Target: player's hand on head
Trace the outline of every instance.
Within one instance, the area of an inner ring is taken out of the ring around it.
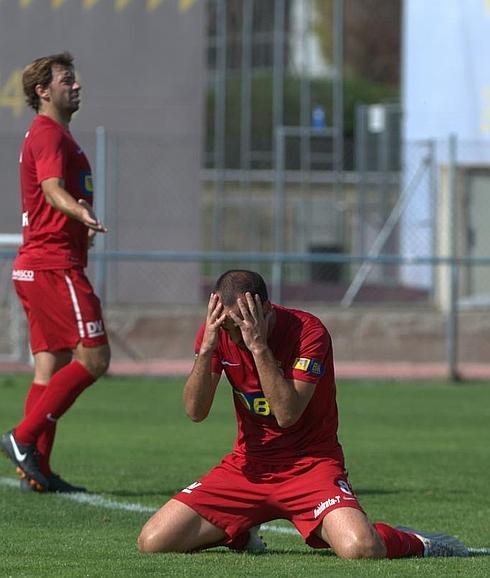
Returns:
[[[251,292],[246,292],[244,298],[241,297],[237,299],[237,303],[241,316],[236,315],[234,312],[229,312],[231,317],[242,333],[243,340],[247,348],[253,353],[267,347],[268,321],[264,315],[262,303],[259,295],[252,296]]]
[[[90,229],[96,232],[101,232],[106,233],[107,229],[97,218],[93,209],[84,199],[79,199],[78,202],[82,209],[81,222]]]
[[[224,309],[219,297],[216,293],[211,293],[207,309],[206,323],[200,351],[201,353],[205,352],[214,351],[218,341],[219,329],[227,317],[224,313]]]

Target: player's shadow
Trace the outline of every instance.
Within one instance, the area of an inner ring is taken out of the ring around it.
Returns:
[[[279,556],[283,558],[289,554],[295,557],[299,556],[310,557],[337,557],[334,551],[328,548],[320,549],[308,548],[308,546],[302,546],[304,547],[280,549],[271,549],[269,548],[264,552],[254,554],[246,552],[235,552],[236,555],[241,555],[249,557],[254,556],[260,557],[265,556]],[[201,551],[197,553],[183,554],[184,555],[197,555],[202,556],[215,554],[230,555],[230,550],[223,547]],[[470,548],[468,555],[464,558],[485,557],[490,556],[490,548],[478,548],[474,549]]]
[[[99,489],[99,492],[102,492],[107,495],[111,495],[116,497],[131,498],[142,496],[160,496],[164,497],[173,496],[181,491],[181,487],[174,487],[172,488],[165,488],[133,490],[121,489]],[[390,490],[382,488],[360,488],[355,490],[358,496],[381,495],[386,495],[402,493],[410,493],[410,490],[399,489],[397,490]]]
[[[177,494],[181,490],[181,486],[177,488],[162,488],[150,490],[149,489],[141,490],[130,490],[120,489],[118,490],[112,489],[105,490],[100,488],[99,492],[108,495],[116,497],[129,498],[139,497],[144,496],[160,496],[166,500],[170,496]]]
[[[239,552],[234,552],[235,555],[252,556],[256,556],[260,557],[265,556],[279,556],[283,557],[289,554],[295,556],[306,556],[310,557],[315,556],[315,557],[322,556],[335,557],[336,555],[331,548],[319,549],[310,548],[305,545],[302,547],[295,548],[275,549],[266,548],[268,549],[264,552],[259,553]],[[223,547],[219,547],[214,549],[204,550],[199,552],[199,556],[217,554],[223,554],[230,555],[230,549]]]
[[[400,489],[391,489],[393,490],[382,488],[363,488],[355,487],[355,494],[359,496],[382,495],[386,495],[402,493],[410,493],[410,490]]]

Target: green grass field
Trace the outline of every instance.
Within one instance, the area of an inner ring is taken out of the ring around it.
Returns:
[[[272,522],[262,533],[270,549],[263,555],[239,554],[220,548],[197,554],[179,555],[142,555],[137,552],[136,539],[140,529],[152,511],[211,467],[231,447],[236,430],[229,387],[221,385],[209,420],[197,425],[185,418],[181,402],[182,379],[109,378],[103,379],[84,394],[59,424],[58,442],[53,455],[53,468],[71,481],[87,485],[91,494],[86,504],[62,495],[20,494],[12,466],[5,458],[0,458],[0,576],[102,576],[227,576],[281,577],[346,576],[361,578],[376,576],[459,576],[476,578],[490,575],[490,557],[477,555],[464,559],[414,559],[370,561],[341,561],[329,552],[309,549],[286,521]],[[487,383],[453,386],[436,383],[339,382],[340,432],[352,483],[372,520],[452,533],[474,549],[490,547],[489,448],[490,388]],[[30,379],[26,376],[0,376],[0,430],[5,431],[16,423]]]

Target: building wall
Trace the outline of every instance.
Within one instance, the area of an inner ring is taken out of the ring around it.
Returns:
[[[109,227],[107,246],[112,249],[163,250],[195,250],[200,248],[199,177],[201,162],[202,95],[204,67],[204,0],[60,0],[56,2],[31,0],[14,0],[0,3],[0,166],[2,171],[0,233],[14,233],[20,230],[18,179],[18,150],[24,133],[34,115],[24,104],[20,81],[22,68],[36,57],[68,50],[73,53],[82,84],[82,107],[72,121],[72,131],[86,151],[95,171],[95,128],[104,125],[108,135],[110,165],[107,220]],[[196,299],[197,267],[190,263],[180,273],[172,274],[174,282],[165,289],[179,292],[179,279],[185,279],[185,291],[189,301]],[[118,285],[119,278],[131,275],[125,265],[112,270],[114,286]],[[157,285],[147,290],[150,302],[162,288]]]

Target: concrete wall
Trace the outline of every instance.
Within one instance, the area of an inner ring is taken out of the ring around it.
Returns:
[[[111,229],[106,240],[110,249],[141,250],[169,249],[194,250],[200,249],[199,173],[201,165],[201,140],[204,62],[204,0],[60,0],[56,2],[32,0],[12,0],[0,3],[0,155],[2,209],[0,213],[0,233],[20,233],[18,178],[18,154],[20,142],[35,113],[25,107],[20,82],[22,68],[36,57],[68,50],[73,53],[82,84],[82,106],[72,122],[72,131],[87,153],[95,172],[95,128],[102,125],[108,131],[110,164],[107,223]],[[166,288],[170,298],[186,287],[186,301],[196,300],[198,267],[190,263],[179,270],[169,267],[166,276],[173,281]],[[118,287],[121,279],[144,276],[146,271],[136,274],[124,264],[111,271],[111,284]],[[161,290],[160,283],[143,295],[151,302]]]

